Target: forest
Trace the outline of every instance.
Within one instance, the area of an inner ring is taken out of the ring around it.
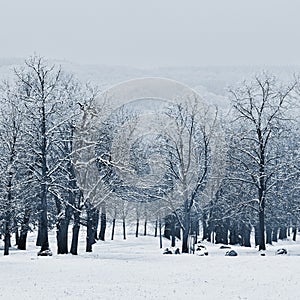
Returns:
[[[144,99],[135,108],[133,104],[112,107],[109,97],[92,84],[78,81],[74,75],[64,72],[60,66],[51,64],[43,57],[33,56],[24,61],[23,67],[15,68],[0,87],[0,231],[4,244],[4,255],[8,255],[13,238],[19,250],[26,250],[28,232],[38,231],[36,245],[40,247],[39,255],[52,255],[48,234],[50,230],[56,230],[57,253],[78,255],[79,232],[82,227],[86,228],[86,251],[91,253],[93,244],[108,237],[113,240],[116,222],[122,222],[123,238],[126,239],[126,228],[130,223],[135,225],[137,238],[142,227],[145,236],[154,228],[153,234],[162,240],[162,235],[170,240],[170,246],[175,246],[176,238],[182,241],[181,253],[190,253],[191,241],[204,240],[217,244],[251,246],[250,237],[253,231],[258,250],[266,250],[266,245],[291,235],[294,240],[300,227],[300,142],[299,138],[300,120],[300,82],[298,76],[292,74],[289,81],[280,80],[268,72],[261,72],[229,89],[227,95],[231,106],[225,111],[209,103],[196,94],[178,98],[174,101],[162,101],[156,104],[157,113],[142,114],[141,110],[147,111],[150,99]],[[108,223],[111,232],[107,232]],[[71,240],[68,234],[71,229]],[[144,130],[148,125],[151,129]]]

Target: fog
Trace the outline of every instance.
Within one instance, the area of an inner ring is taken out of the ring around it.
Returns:
[[[300,65],[300,19],[298,15],[300,10],[300,1],[258,0],[249,1],[237,0],[216,1],[188,0],[92,0],[80,1],[76,0],[50,1],[26,0],[6,1],[0,0],[1,7],[0,16],[0,57],[27,57],[35,53],[49,58],[60,59],[86,64],[100,64],[144,67],[177,66],[274,65]]]

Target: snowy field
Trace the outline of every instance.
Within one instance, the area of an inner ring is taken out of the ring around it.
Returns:
[[[219,249],[220,245],[206,244],[209,255],[201,257],[194,255],[162,255],[158,239],[150,236],[136,238],[130,234],[125,242],[119,234],[114,241],[99,242],[93,247],[94,253],[84,253],[84,237],[81,238],[80,252],[79,256],[65,255],[55,255],[51,257],[37,257],[38,248],[34,246],[35,237],[32,233],[29,239],[29,251],[20,251],[12,249],[8,257],[0,256],[0,299],[124,299],[244,299],[283,299],[300,299],[299,287],[300,279],[300,243],[288,241],[269,246],[265,256],[260,256],[255,248],[248,249],[239,247],[232,247],[240,254],[236,257],[224,257],[226,249]],[[275,252],[279,247],[285,247],[288,251],[288,255],[276,257]],[[50,234],[51,247],[55,254],[55,234]],[[164,240],[164,247],[169,247],[169,241]]]

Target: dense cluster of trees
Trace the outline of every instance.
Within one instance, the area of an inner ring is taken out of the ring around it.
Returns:
[[[149,222],[154,224],[155,235],[162,235],[163,225],[165,236],[171,239],[175,247],[175,237],[182,238],[182,252],[189,252],[189,239],[191,235],[198,237],[202,227],[203,238],[216,243],[250,245],[250,232],[255,229],[255,242],[261,250],[279,238],[286,238],[291,229],[295,240],[300,218],[300,166],[299,137],[300,121],[297,103],[299,96],[298,80],[284,84],[267,74],[262,74],[230,91],[231,108],[229,113],[225,115],[196,96],[181,99],[163,111],[163,124],[158,124],[156,134],[136,139],[135,132],[139,117],[121,109],[111,114],[109,101],[99,103],[98,90],[87,84],[82,84],[56,66],[50,66],[45,59],[35,56],[25,61],[24,67],[14,70],[14,76],[1,84],[0,97],[0,208],[1,232],[4,242],[4,254],[8,255],[13,233],[18,249],[26,250],[27,232],[38,229],[37,245],[41,247],[39,255],[51,255],[48,237],[49,230],[56,228],[58,254],[78,254],[78,247],[80,226],[86,226],[86,251],[92,251],[92,246],[97,239],[104,240],[108,219],[112,224],[111,239],[114,238],[116,220],[122,220],[123,236],[126,240],[126,220],[135,220],[137,237],[143,220],[143,234],[147,235]],[[72,241],[68,242],[68,232],[72,225]]]
[[[208,225],[207,238],[211,230],[215,232],[215,238],[216,242],[228,243],[227,235],[229,231],[229,242],[233,244],[238,243],[250,247],[250,234],[253,226],[255,230],[255,242],[261,250],[265,250],[265,244],[277,241],[278,233],[281,239],[286,237],[291,225],[294,229],[294,240],[298,224],[299,216],[299,160],[299,138],[298,134],[299,122],[299,109],[296,105],[297,96],[297,80],[284,86],[271,76],[263,74],[249,83],[244,83],[240,88],[231,91],[232,109],[229,125],[226,126],[227,156],[226,172],[219,190],[207,207]]]

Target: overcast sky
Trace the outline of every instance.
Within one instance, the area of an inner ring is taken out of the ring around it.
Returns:
[[[300,0],[294,0],[139,0],[0,0],[0,57],[27,57],[35,52],[48,58],[64,59],[86,64],[123,65],[145,67],[170,66],[242,65],[300,65]]]

